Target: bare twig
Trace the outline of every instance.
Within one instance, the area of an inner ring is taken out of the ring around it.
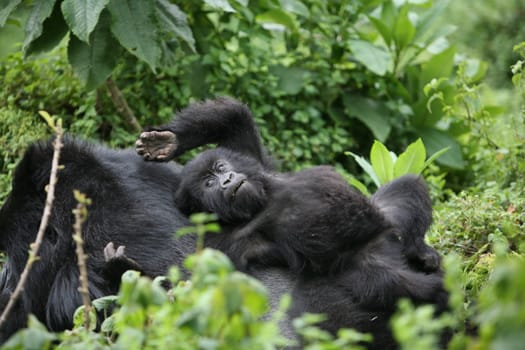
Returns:
[[[63,145],[62,142],[63,131],[60,123],[55,127],[56,137],[53,143],[54,147],[49,184],[47,189],[47,193],[44,210],[40,224],[34,243],[31,244],[28,259],[17,285],[0,317],[0,326],[6,321],[9,314],[23,290],[30,271],[33,264],[38,258],[38,252],[43,240],[45,231],[48,224],[54,199],[55,187],[57,180],[57,175],[59,164],[60,151]]]
[[[127,103],[125,98],[119,88],[111,78],[106,79],[106,86],[107,86],[110,97],[118,112],[127,119],[128,123],[136,129],[136,131],[140,131],[142,129],[133,112]]]
[[[87,207],[90,203],[90,199],[86,198],[85,195],[75,190],[75,197],[78,202],[76,209],[72,210],[75,216],[75,221],[73,226],[74,232],[73,238],[76,244],[76,251],[80,276],[80,285],[78,289],[82,297],[84,308],[84,326],[88,331],[90,328],[90,320],[91,302],[89,294],[89,290],[86,262],[87,256],[84,251],[83,244],[84,242],[82,236],[82,226],[87,217]]]

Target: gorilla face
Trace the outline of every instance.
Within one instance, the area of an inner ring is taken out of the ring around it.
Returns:
[[[252,218],[266,205],[266,193],[264,183],[264,171],[258,162],[241,154],[225,149],[218,148],[213,150],[205,151],[187,164],[183,170],[181,186],[177,194],[177,203],[183,211],[190,213],[202,211],[216,213],[224,222],[243,222]]]

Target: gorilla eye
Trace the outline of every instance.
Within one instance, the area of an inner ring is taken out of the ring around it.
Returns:
[[[215,181],[213,178],[207,178],[209,179],[205,180],[205,186],[208,187],[212,187],[214,185]]]
[[[219,162],[215,164],[216,171],[220,172],[224,172],[226,169],[226,165],[224,163],[220,162]]]

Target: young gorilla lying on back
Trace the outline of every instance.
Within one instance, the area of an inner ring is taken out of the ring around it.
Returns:
[[[342,326],[373,333],[375,341],[373,348],[395,345],[388,328],[388,320],[399,298],[406,297],[417,303],[436,303],[440,309],[446,308],[447,298],[439,271],[439,257],[436,251],[424,243],[424,235],[431,222],[431,204],[424,183],[416,176],[405,176],[380,189],[370,200],[350,187],[331,167],[320,166],[293,173],[281,173],[273,171],[273,163],[262,146],[257,128],[247,107],[234,100],[223,98],[193,105],[180,112],[170,124],[143,132],[136,144],[137,152],[147,160],[164,161],[175,158],[187,150],[207,143],[217,143],[217,148],[202,152],[184,167],[176,197],[177,206],[185,213],[204,212],[217,213],[223,233],[206,235],[206,245],[225,251],[239,269],[248,270],[254,266],[286,266],[299,277],[292,293],[294,302],[291,312],[295,317],[305,311],[326,313],[329,319],[321,326],[333,332]]]

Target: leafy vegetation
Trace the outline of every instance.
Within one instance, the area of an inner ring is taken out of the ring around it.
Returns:
[[[253,110],[265,142],[282,163],[282,168],[292,170],[315,164],[333,164],[363,191],[407,172],[422,173],[429,183],[435,206],[434,222],[428,241],[444,255],[447,286],[451,292],[450,311],[434,319],[430,308],[402,303],[391,325],[403,349],[437,349],[443,328],[454,335],[447,349],[519,349],[523,343],[525,279],[525,179],[525,43],[511,47],[524,39],[520,16],[524,8],[520,1],[450,2],[446,1],[340,0],[131,1],[95,0],[32,1],[31,7],[19,0],[6,0],[0,14],[2,56],[9,50],[20,50],[0,60],[0,204],[6,199],[14,166],[28,143],[50,135],[37,111],[44,109],[62,118],[67,131],[117,147],[132,146],[137,133],[114,99],[107,78],[117,85],[140,125],[160,124],[171,118],[174,111],[197,99],[226,94],[242,99]],[[60,334],[50,333],[33,318],[29,328],[12,338],[5,348],[162,348],[176,345],[187,349],[276,348],[287,341],[278,334],[278,321],[289,301],[285,299],[273,319],[260,319],[267,309],[267,294],[258,282],[234,271],[226,258],[219,253],[202,249],[187,261],[193,273],[190,281],[182,281],[175,269],[166,278],[174,285],[168,292],[160,287],[161,279],[151,281],[132,272],[125,274],[119,295],[92,302],[95,308],[107,316],[99,333],[84,328],[81,311],[74,329]],[[343,329],[336,339],[314,327],[320,317],[309,314],[296,322],[310,349],[353,349],[368,336]],[[109,305],[116,302],[118,312],[110,311]],[[361,157],[370,152],[370,163]]]

